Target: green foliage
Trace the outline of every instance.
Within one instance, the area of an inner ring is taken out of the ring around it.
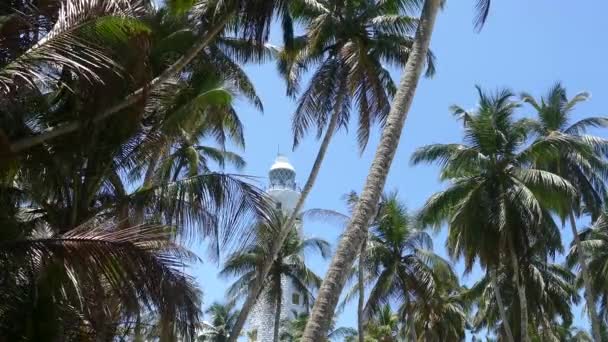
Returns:
[[[316,129],[318,138],[327,127],[331,116],[338,115],[338,123],[340,127],[348,128],[352,108],[358,110],[358,140],[361,151],[365,148],[373,124],[384,124],[396,87],[386,66],[403,67],[407,61],[413,42],[412,36],[417,26],[417,19],[407,16],[404,9],[393,1],[337,1],[318,0],[314,1],[294,1],[292,13],[294,21],[303,25],[305,33],[294,38],[290,45],[278,52],[278,70],[286,79],[288,96],[298,96],[298,104],[292,120],[295,148],[309,130]],[[430,52],[427,59],[427,76],[434,74],[434,56]],[[308,85],[300,92],[302,78],[308,70],[312,72]],[[413,2],[403,0],[403,4]]]
[[[432,251],[432,239],[427,233],[417,228],[413,219],[408,213],[403,203],[399,201],[396,192],[384,197],[379,207],[377,219],[372,225],[366,250],[365,273],[370,276],[368,281],[371,286],[371,291],[367,300],[364,311],[366,316],[378,310],[392,299],[423,297],[427,296],[434,292],[436,287],[436,279],[432,273],[435,268],[449,269],[449,265]]]
[[[12,0],[0,9],[0,253],[2,269],[0,299],[0,335],[7,340],[112,340],[117,338],[226,341],[238,315],[233,301],[247,292],[286,218],[282,212],[267,212],[267,198],[247,177],[218,173],[228,167],[243,169],[246,160],[226,146],[245,147],[244,129],[234,104],[240,98],[262,111],[262,103],[241,64],[277,59],[279,72],[286,79],[288,96],[298,97],[293,120],[294,146],[312,129],[320,136],[336,114],[339,127],[348,128],[352,112],[356,110],[359,148],[365,148],[373,125],[384,125],[396,87],[387,68],[405,66],[419,21],[408,15],[421,9],[419,0],[364,1],[296,0],[170,0],[158,11],[146,0],[73,0],[28,2]],[[607,117],[589,117],[572,123],[572,111],[590,96],[585,92],[568,99],[565,88],[558,83],[540,100],[523,93],[521,99],[537,113],[535,120],[514,118],[519,105],[507,89],[489,95],[479,88],[479,107],[471,112],[455,106],[451,109],[464,126],[463,142],[421,147],[412,157],[412,163],[437,163],[448,188],[429,199],[417,217],[412,217],[394,193],[383,198],[373,219],[361,263],[369,293],[365,307],[366,341],[396,341],[404,338],[428,341],[462,341],[468,314],[473,313],[470,327],[476,332],[487,329],[504,339],[496,292],[502,292],[509,322],[518,337],[527,330],[534,341],[587,341],[591,338],[572,326],[571,306],[578,302],[578,276],[549,260],[562,250],[560,232],[553,217],[590,215],[595,223],[580,234],[583,244],[571,247],[567,266],[576,268],[581,247],[588,254],[593,288],[603,320],[607,320],[608,219],[605,211],[608,141],[587,131],[608,127]],[[321,239],[303,239],[289,226],[291,233],[274,262],[264,289],[272,301],[280,297],[280,277],[292,279],[309,305],[322,280],[307,267],[303,254],[312,249],[327,258],[330,246]],[[199,259],[180,243],[204,240],[210,247],[210,258],[218,261],[222,250],[232,252],[221,274],[239,277],[229,290],[230,304],[214,304],[205,312],[212,320],[201,322],[200,291],[184,268]],[[453,258],[463,258],[468,272],[478,261],[487,271],[498,271],[498,289],[491,285],[490,272],[470,289],[462,289],[449,263],[432,252],[431,238],[422,226],[448,224],[448,247]],[[299,341],[309,317],[302,315],[284,323],[283,341]],[[39,142],[25,152],[14,154],[6,147],[75,125],[79,128]],[[276,18],[283,30],[283,48],[266,45],[271,23]],[[214,37],[184,67],[171,68],[212,31]],[[529,325],[521,326],[517,284],[526,289]],[[479,29],[490,15],[490,0],[477,0],[475,24]],[[343,225],[349,216],[320,209],[302,216],[331,218]],[[109,119],[99,116],[136,92],[140,95]],[[355,338],[351,328],[333,330],[326,339]],[[427,77],[435,72],[433,53],[427,54]],[[517,269],[503,261],[509,257],[520,263]],[[352,209],[358,198],[351,193],[347,202]],[[359,289],[356,285],[345,300],[354,298]],[[294,27],[301,27],[304,33],[296,37]],[[170,78],[157,78],[172,69]]]
[[[585,93],[576,94],[572,99],[568,99],[565,88],[561,84],[557,83],[548,91],[547,95],[538,100],[525,92],[522,96],[523,101],[531,105],[536,112],[538,119],[531,124],[536,136],[533,146],[538,146],[540,151],[534,154],[534,160],[535,166],[556,174],[568,180],[578,191],[579,200],[573,201],[571,206],[557,208],[559,214],[563,219],[571,214],[581,215],[582,206],[595,218],[600,212],[607,194],[605,183],[608,179],[608,165],[604,159],[608,146],[608,140],[595,136],[587,135],[586,131],[590,128],[601,128],[608,127],[608,117],[590,117],[571,123],[572,112],[577,104],[587,100],[589,95]],[[548,146],[555,151],[549,154],[544,153]]]
[[[172,13],[178,15],[182,15],[189,11],[195,4],[196,0],[170,0],[166,2],[166,6],[169,8]]]
[[[296,315],[294,319],[283,320],[281,323],[282,327],[282,331],[280,339],[283,342],[300,342],[309,318],[308,314],[304,313],[302,314]],[[355,329],[343,327],[335,328],[335,321],[333,321],[329,332],[328,332],[326,341],[336,341],[356,335],[356,331]]]
[[[229,250],[233,242],[266,206],[266,196],[245,177],[215,172],[216,167],[244,167],[244,159],[225,148],[228,143],[244,147],[243,128],[233,105],[235,97],[242,96],[261,109],[261,104],[251,83],[227,50],[215,41],[179,74],[145,94],[145,99],[124,109],[111,120],[91,121],[93,117],[144,85],[184,52],[178,48],[187,37],[170,34],[175,29],[198,33],[200,22],[170,17],[164,11],[154,12],[141,1],[103,0],[48,2],[48,8],[22,10],[32,24],[27,26],[14,18],[7,21],[15,30],[3,30],[0,34],[17,33],[21,44],[10,45],[16,37],[0,37],[3,52],[0,67],[5,95],[0,101],[0,134],[2,142],[33,138],[48,128],[80,122],[82,128],[15,155],[0,153],[0,222],[5,228],[0,237],[0,257],[3,268],[3,302],[0,306],[0,335],[12,340],[110,340],[119,335],[143,336],[144,323],[155,326],[145,333],[166,340],[193,338],[201,317],[199,289],[185,272],[187,265],[200,260],[179,243],[192,239],[207,239],[216,257],[221,247]]]
[[[234,304],[230,303],[224,305],[216,302],[211,305],[205,312],[208,315],[210,315],[211,321],[202,323],[202,334],[197,337],[197,341],[204,342],[224,342],[228,340],[229,334],[238,316],[239,311],[234,309]]]
[[[321,280],[305,263],[304,254],[312,251],[317,252],[324,258],[329,257],[330,247],[326,241],[316,238],[301,238],[297,232],[296,226],[286,228],[292,231],[274,262],[268,277],[265,281],[264,291],[268,294],[270,299],[281,295],[280,282],[274,281],[276,277],[285,277],[292,280],[299,292],[303,294],[303,300],[306,305],[312,304],[312,290],[320,286]],[[238,299],[246,296],[249,286],[258,275],[258,268],[262,261],[266,258],[274,239],[288,218],[281,210],[275,210],[266,218],[254,224],[250,231],[254,234],[239,251],[232,254],[226,261],[220,275],[224,277],[233,276],[238,277],[230,287],[227,292],[228,297],[232,299]]]
[[[89,81],[102,82],[102,70],[120,71],[121,66],[106,46],[124,45],[132,36],[149,33],[148,29],[137,17],[142,14],[143,8],[140,4],[130,4],[128,0],[99,1],[95,0],[70,0],[62,3],[51,27],[47,26],[45,15],[30,9],[23,13],[24,17],[15,16],[12,20],[7,19],[6,25],[12,25],[18,34],[27,34],[28,30],[33,31],[40,39],[30,44],[26,50],[16,52],[10,59],[0,62],[0,89],[5,95],[19,87],[26,86],[34,88],[41,86],[49,86],[47,82],[61,79],[62,70],[68,70]],[[32,25],[26,28],[19,24],[21,20],[30,21]]]
[[[573,318],[571,306],[579,303],[579,298],[575,284],[575,275],[561,265],[550,263],[544,260],[543,250],[535,250],[537,254],[525,263],[525,269],[522,273],[528,300],[530,323],[528,330],[535,333],[543,340],[559,340],[560,329],[558,329],[557,322],[572,322]],[[465,292],[464,296],[466,300],[472,300],[476,308],[471,323],[475,332],[488,328],[494,331],[495,335],[505,338],[504,331],[501,327],[501,320],[496,299],[489,275],[487,275]],[[508,265],[502,265],[498,272],[498,285],[502,295],[510,325],[516,335],[520,332],[519,305],[515,288],[511,279],[513,271]]]
[[[491,268],[498,264],[502,253],[506,253],[507,240],[514,239],[518,256],[524,255],[531,246],[542,241],[546,241],[546,253],[553,254],[560,249],[560,234],[550,214],[550,210],[568,204],[575,197],[576,191],[570,182],[555,174],[539,169],[535,169],[530,151],[541,147],[534,144],[526,146],[527,138],[531,134],[529,121],[525,119],[515,120],[513,116],[518,104],[512,101],[513,94],[503,89],[493,95],[487,95],[478,88],[480,101],[478,109],[472,113],[453,106],[453,112],[464,124],[464,144],[437,144],[418,149],[412,156],[412,163],[437,162],[441,168],[442,179],[449,180],[450,186],[445,190],[434,195],[427,201],[420,214],[422,224],[438,226],[447,221],[449,230],[448,247],[452,257],[463,257],[468,272],[477,260],[485,267]],[[550,146],[544,148],[542,153],[550,153]]]
[[[608,212],[605,209],[589,228],[581,231],[579,235],[581,239],[581,248],[585,250],[588,258],[587,263],[592,282],[592,290],[595,294],[598,302],[602,319],[605,323],[608,317],[608,292],[605,285],[608,280],[608,255],[605,250],[608,245]],[[570,248],[570,252],[567,259],[567,264],[572,268],[577,267],[578,261],[577,254],[581,252],[574,243]],[[579,285],[581,283],[579,278]]]

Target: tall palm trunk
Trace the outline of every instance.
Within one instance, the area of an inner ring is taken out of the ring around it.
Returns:
[[[600,333],[601,326],[595,304],[595,298],[591,284],[591,279],[588,270],[586,262],[587,257],[586,252],[582,248],[580,238],[577,230],[575,218],[573,212],[570,212],[569,216],[571,229],[576,247],[578,252],[577,254],[578,262],[580,266],[585,289],[585,299],[587,303],[588,312],[590,317],[592,328],[592,333],[595,341],[601,341],[601,331]]]
[[[155,174],[156,169],[161,157],[164,153],[166,147],[167,146],[163,144],[157,152],[151,159],[148,165],[144,178],[142,186],[145,189],[154,185],[153,178]],[[134,217],[134,225],[143,224],[145,207],[143,204],[139,203],[136,207],[133,217]]]
[[[364,189],[353,213],[352,218],[333,258],[314,305],[311,316],[306,326],[302,342],[314,342],[322,340],[328,329],[347,276],[347,270],[351,268],[353,263],[353,258],[366,236],[368,224],[375,211],[380,195],[383,190],[390,167],[396,151],[405,121],[416,91],[417,85],[424,67],[434,25],[440,6],[441,0],[426,0],[420,18],[420,22],[409,58],[405,67],[399,88],[396,94],[383,131]]]
[[[523,342],[529,342],[528,321],[528,313],[526,293],[525,285],[523,283],[520,276],[520,270],[518,258],[517,254],[515,252],[515,247],[513,241],[512,236],[509,236],[508,244],[509,252],[509,256],[512,264],[513,272],[513,280],[516,285],[519,300],[520,310],[520,340]]]
[[[273,342],[279,342],[280,321],[282,301],[281,275],[277,274],[274,278],[275,278],[276,296],[276,303],[274,319],[274,325]]]
[[[227,14],[221,19],[220,19],[202,39],[196,43],[182,56],[158,76],[144,86],[131,93],[127,97],[117,104],[96,115],[90,120],[93,124],[97,123],[142,100],[144,94],[154,89],[182,70],[206,47],[207,47],[224,28],[231,15]],[[54,138],[76,131],[82,127],[83,122],[79,120],[70,123],[48,128],[41,133],[32,137],[24,138],[10,144],[10,152],[16,153],[37,145]]]
[[[358,280],[359,295],[358,302],[357,312],[358,326],[358,336],[359,342],[365,342],[364,329],[364,309],[365,299],[364,276],[364,264],[366,255],[367,243],[365,238],[362,244],[359,255]]]
[[[410,327],[410,333],[412,340],[412,342],[417,342],[418,340],[416,329],[416,323],[414,317],[415,313],[413,313],[410,318],[410,323],[409,321]]]
[[[556,334],[555,334],[551,328],[551,324],[548,320],[547,316],[544,311],[542,305],[538,305],[538,309],[539,309],[541,315],[541,319],[542,333],[540,336],[545,339],[552,340],[550,339],[556,340],[557,338]]]
[[[492,284],[493,292],[497,302],[498,307],[502,322],[502,325],[507,336],[508,342],[515,342],[508,318],[506,312],[500,289],[498,282],[496,273],[496,269],[492,269],[490,272],[490,276]]]
[[[331,118],[324,137],[316,157],[315,161],[296,205],[285,225],[282,227],[279,235],[273,244],[267,258],[253,284],[251,284],[245,301],[230,335],[228,342],[235,342],[240,334],[245,322],[259,295],[263,286],[263,282],[271,268],[272,263],[278,254],[289,233],[289,227],[292,227],[304,204],[306,199],[313,187],[326,154],[327,149],[335,131],[337,126],[339,115],[339,111],[334,111]]]

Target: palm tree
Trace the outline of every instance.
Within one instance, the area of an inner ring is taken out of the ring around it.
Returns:
[[[324,283],[321,287],[304,336],[304,341],[311,342],[318,340],[327,329],[328,320],[334,311],[347,278],[347,271],[352,265],[353,260],[351,256],[357,253],[366,235],[367,227],[384,187],[389,170],[396,151],[408,112],[414,97],[419,79],[426,64],[432,34],[436,18],[443,0],[425,0],[407,62],[403,68],[403,73],[401,81],[394,96],[370,170],[360,200],[357,205],[345,234],[341,241],[329,267]],[[477,23],[481,26],[487,17],[489,10],[490,0],[478,0],[477,5],[480,14],[477,18]],[[414,3],[406,0],[399,0],[382,2],[389,5],[404,6]]]
[[[24,78],[32,85],[34,78],[41,77],[45,80],[52,80],[57,69],[46,67],[50,64],[60,63],[60,67],[67,67],[95,79],[100,80],[97,74],[90,74],[92,70],[102,66],[116,66],[107,56],[86,43],[86,37],[75,36],[74,31],[84,27],[95,27],[102,23],[106,34],[114,38],[125,37],[124,33],[134,29],[138,32],[142,32],[142,26],[133,25],[134,20],[151,8],[148,1],[122,0],[67,0],[60,13],[59,18],[51,18],[51,22],[57,24],[50,28],[45,24],[49,22],[45,16],[32,16],[33,37],[46,36],[38,42],[27,41],[31,48],[24,53],[25,58],[11,61],[1,67],[0,73],[4,86],[13,79]],[[288,9],[288,1],[244,0],[214,1],[202,0],[198,1],[170,1],[166,3],[173,15],[184,18],[200,18],[199,29],[194,38],[193,43],[181,45],[189,47],[175,59],[138,88],[123,96],[120,102],[104,107],[88,119],[98,123],[137,104],[146,98],[149,92],[161,88],[174,77],[179,74],[227,29],[236,33],[242,37],[261,46],[268,36],[270,24],[277,13],[281,17],[286,42],[290,42],[293,35],[292,21]],[[13,153],[17,153],[56,138],[85,128],[79,120],[59,123],[33,135],[11,139],[6,150]],[[55,2],[51,2],[50,11],[58,9]],[[63,19],[60,15],[70,15]],[[108,21],[107,15],[113,16]],[[140,6],[143,2],[148,6]],[[75,51],[82,51],[79,55]]]
[[[324,135],[309,175],[287,225],[293,224],[314,185],[333,135],[338,128],[348,126],[352,104],[359,110],[359,143],[361,150],[366,146],[369,135],[371,124],[375,122],[384,123],[388,113],[390,99],[395,91],[395,85],[383,63],[403,67],[412,52],[413,39],[408,35],[416,27],[416,20],[404,15],[400,1],[358,1],[316,0],[312,1],[295,1],[291,12],[294,19],[304,25],[306,33],[302,36],[294,38],[293,45],[285,47],[279,54],[279,71],[287,78],[287,95],[295,95],[298,91],[303,71],[315,68],[310,82],[298,100],[298,105],[293,118],[294,148],[310,128],[316,128],[318,138]],[[261,288],[261,283],[256,283],[241,310],[243,323]],[[271,253],[276,255],[284,242],[288,230],[283,229]],[[434,74],[433,55],[425,52],[428,74]],[[270,263],[263,267],[263,274],[267,273]]]
[[[592,342],[594,341],[592,337],[585,331],[575,327],[574,328],[570,327],[565,327],[564,332],[561,337],[560,341],[569,342]]]
[[[477,87],[480,99],[478,109],[474,112],[468,112],[457,106],[452,107],[452,112],[464,122],[464,144],[438,144],[422,147],[413,154],[411,163],[436,162],[441,166],[441,178],[451,183],[447,189],[432,196],[426,203],[420,214],[422,223],[436,225],[447,221],[449,230],[447,246],[453,258],[464,257],[466,272],[470,271],[476,259],[491,275],[496,272],[503,257],[510,261],[513,271],[513,280],[519,298],[521,326],[528,326],[528,311],[525,284],[522,280],[523,259],[534,244],[540,244],[550,236],[559,239],[559,231],[550,214],[550,210],[571,200],[576,191],[568,181],[548,171],[531,168],[534,157],[551,150],[552,145],[550,141],[525,146],[529,131],[529,120],[513,120],[514,111],[519,105],[511,100],[513,95],[506,89],[489,96]],[[546,253],[556,253],[551,249],[555,244],[544,243],[542,247]],[[527,329],[522,329],[520,339],[528,342]],[[504,324],[506,322],[504,310],[500,309]]]
[[[352,108],[358,111],[358,140],[361,151],[367,145],[372,123],[384,123],[390,107],[390,100],[397,89],[386,66],[404,67],[411,51],[413,39],[411,35],[415,31],[417,20],[404,14],[396,4],[373,1],[347,2],[321,0],[316,3],[306,3],[295,9],[293,15],[296,22],[301,22],[306,28],[305,34],[294,38],[294,46],[278,52],[279,70],[287,81],[287,95],[296,96],[300,91],[302,74],[307,70],[314,69],[307,85],[296,100],[298,104],[293,117],[294,148],[310,129],[316,129],[318,138],[324,134],[331,137],[339,127],[347,128]],[[427,77],[434,74],[434,57],[430,51],[427,55]]]
[[[100,213],[113,215],[125,224],[129,221],[129,210],[147,209],[130,224],[142,224],[144,213],[147,220],[162,220],[183,230],[194,227],[193,222],[200,223],[212,236],[219,223],[238,227],[238,222],[227,222],[228,217],[214,217],[214,208],[228,202],[229,197],[221,198],[220,189],[228,189],[238,197],[238,193],[262,194],[241,181],[210,172],[209,158],[222,166],[227,163],[242,167],[243,161],[237,155],[225,151],[224,142],[230,141],[243,146],[242,126],[232,104],[235,97],[241,95],[256,105],[260,104],[253,88],[241,69],[225,54],[237,52],[228,48],[207,50],[188,70],[188,74],[174,80],[160,90],[149,94],[150,104],[118,120],[90,126],[87,135],[74,134],[24,153],[16,159],[24,171],[19,176],[36,202],[45,202],[50,193],[46,190],[53,184],[55,192],[73,189],[74,195],[64,193],[57,195],[64,208],[54,208],[51,218],[57,226],[68,229]],[[110,81],[108,76],[105,81],[116,85],[111,90],[101,91],[98,84],[88,86],[76,80],[64,80],[65,86],[46,89],[48,93],[26,96],[38,106],[33,114],[26,108],[9,107],[0,124],[2,128],[9,136],[28,135],[31,128],[49,126],[54,122],[85,115],[86,110],[74,111],[74,106],[81,108],[93,108],[105,100],[104,96],[113,97],[130,91],[119,85],[125,83],[120,77]],[[187,29],[160,13],[146,20],[147,27],[154,27],[151,50],[151,68],[161,68],[162,64],[170,61],[171,49],[166,47],[177,45],[171,30],[178,26],[181,33],[188,35]],[[197,140],[210,137],[218,143],[219,148],[201,145]],[[133,68],[140,60],[124,55],[123,62]],[[82,184],[72,184],[77,172],[82,174]],[[159,160],[157,167],[151,167],[151,160]],[[67,88],[77,88],[79,93],[75,94]],[[90,93],[101,94],[95,98],[89,97]],[[44,98],[53,98],[52,103],[46,103]],[[50,159],[63,160],[60,165]],[[81,147],[75,148],[74,141],[78,141]],[[129,194],[128,188],[137,189]],[[78,202],[81,207],[71,205]]]
[[[103,340],[111,339],[115,332],[124,328],[128,329],[129,323],[145,311],[162,318],[164,322],[171,321],[173,329],[183,336],[192,336],[199,317],[199,294],[191,278],[179,270],[190,257],[187,251],[173,243],[170,228],[161,226],[139,226],[124,228],[111,223],[89,222],[62,234],[58,233],[40,217],[21,210],[18,220],[4,215],[0,220],[5,224],[0,245],[0,261],[4,270],[1,280],[3,287],[0,309],[2,337],[12,340],[44,340],[83,339],[87,336]]]
[[[399,199],[396,192],[383,195],[378,207],[377,213],[370,225],[369,235],[361,249],[357,270],[357,282],[346,296],[341,306],[345,305],[357,295],[359,299],[358,316],[360,341],[363,337],[364,325],[376,311],[380,309],[384,303],[394,300],[402,303],[401,317],[410,317],[426,324],[421,324],[421,329],[432,330],[435,325],[446,324],[452,317],[454,322],[459,321],[462,325],[455,323],[456,329],[463,333],[465,316],[462,306],[457,310],[458,302],[452,286],[457,286],[457,280],[448,263],[433,253],[431,237],[425,232],[418,229],[414,218],[409,215],[405,206]],[[309,210],[306,215],[338,218],[341,224],[348,223],[348,217],[338,213],[321,210]],[[357,199],[357,195],[353,192],[346,196],[349,206],[355,205]],[[460,312],[454,316],[435,314],[441,310],[446,312],[453,309]],[[365,301],[365,284],[372,288],[369,299]],[[449,326],[444,330],[448,336],[454,326]],[[432,297],[434,306],[430,306]]]
[[[391,307],[388,303],[381,306],[381,308],[375,312],[372,318],[366,323],[365,340],[388,342],[397,342],[402,328],[398,315],[392,311]]]
[[[241,142],[240,122],[232,105],[234,96],[241,95],[259,104],[251,85],[232,59],[242,42],[224,37],[199,56],[183,74],[148,94],[149,102],[112,120],[93,124],[86,119],[89,112],[129,92],[146,78],[145,66],[161,69],[164,64],[171,62],[171,46],[177,48],[170,28],[175,22],[158,13],[160,19],[139,17],[138,25],[151,36],[149,65],[119,43],[103,45],[112,48],[110,55],[122,68],[139,71],[128,82],[109,70],[94,69],[106,83],[90,82],[77,70],[56,74],[60,81],[42,86],[38,83],[19,82],[9,85],[13,95],[1,109],[0,128],[10,138],[32,136],[45,127],[75,120],[87,126],[86,134],[79,131],[34,147],[1,164],[0,175],[2,222],[8,227],[0,242],[7,250],[2,264],[7,271],[3,278],[22,279],[12,287],[5,302],[9,309],[0,311],[12,317],[37,317],[33,311],[43,316],[50,312],[59,323],[37,319],[28,327],[28,320],[6,320],[4,336],[50,336],[57,333],[59,340],[81,332],[109,339],[117,330],[128,330],[134,318],[147,313],[161,319],[164,337],[192,335],[199,318],[199,293],[183,269],[185,263],[198,260],[175,241],[196,236],[210,239],[217,250],[248,227],[243,223],[265,204],[265,196],[244,178],[212,172],[214,163],[242,165],[240,157],[224,150],[224,141]],[[96,28],[113,18],[104,17],[101,23],[86,17],[85,23],[68,32],[74,36],[78,29]],[[70,21],[75,12],[60,13],[60,20]],[[150,167],[151,156],[161,156],[157,167]],[[212,145],[201,145],[200,138],[205,138]],[[189,32],[182,26],[180,32],[187,36]],[[107,33],[122,33],[106,27]],[[159,146],[169,146],[160,154]],[[154,181],[146,185],[148,174]],[[46,73],[57,70],[43,67]]]
[[[356,296],[358,297],[357,310],[357,333],[359,342],[364,342],[364,332],[365,320],[364,316],[365,300],[366,265],[367,259],[368,240],[366,238],[360,248],[357,258],[358,260],[356,269],[353,272],[353,277],[356,272],[357,283],[345,297],[340,306],[339,312],[343,310],[344,306]],[[311,209],[303,213],[303,219],[311,219],[320,220],[324,222],[335,221],[340,228],[344,228],[347,225],[350,218],[349,216],[336,211],[324,209]],[[358,196],[354,190],[342,196],[350,212],[358,200]],[[377,215],[373,221],[377,222]]]
[[[295,319],[281,321],[283,330],[281,334],[280,340],[284,342],[300,342],[305,327],[308,320],[308,313],[301,313],[303,314],[295,315]],[[356,334],[356,330],[351,328],[341,327],[335,328],[335,318],[326,337],[323,341],[332,341],[354,335]]]
[[[467,318],[468,305],[464,296],[464,289],[459,286],[457,277],[451,268],[445,264],[441,263],[436,265],[432,270],[435,286],[430,295],[414,297],[403,303],[400,309],[400,315],[405,323],[404,336],[412,336],[413,340],[434,341],[463,341],[465,337],[465,330],[467,323]]]
[[[581,215],[581,204],[595,218],[600,212],[607,193],[605,183],[608,179],[608,166],[603,158],[608,148],[608,141],[595,136],[590,136],[585,134],[589,127],[608,127],[608,118],[600,117],[588,117],[571,124],[572,111],[578,103],[585,101],[590,97],[587,93],[578,93],[571,99],[567,98],[566,90],[561,84],[557,83],[548,91],[547,95],[538,101],[528,94],[523,94],[521,99],[533,107],[538,117],[534,128],[538,136],[537,141],[556,140],[560,139],[564,141],[563,146],[557,149],[555,156],[539,156],[537,167],[554,173],[568,180],[578,189],[580,198],[572,202],[570,206],[562,209],[560,214],[564,220],[568,216],[575,244],[580,245],[575,217]],[[586,251],[578,248],[580,252],[578,264],[580,265],[589,315],[591,321],[594,338],[600,341],[600,321],[597,315],[595,298],[591,285],[591,278],[586,265]]]
[[[608,213],[605,208],[600,215],[589,228],[582,230],[579,234],[580,244],[573,243],[567,258],[567,264],[572,267],[579,266],[578,257],[581,253],[577,250],[580,248],[588,252],[587,264],[589,273],[591,275],[590,280],[591,289],[597,296],[596,300],[599,302],[600,312],[602,319],[602,323],[606,323],[608,316],[608,292],[604,284],[608,280],[606,269],[608,262],[608,255],[605,249],[608,244]],[[600,331],[601,331],[604,324],[601,324]],[[593,304],[587,303],[588,307]]]
[[[438,264],[447,265],[443,260],[432,252],[432,239],[427,233],[416,228],[413,218],[409,215],[405,206],[398,198],[396,193],[391,193],[381,202],[377,221],[371,228],[367,250],[367,272],[370,276],[371,291],[364,309],[364,319],[366,320],[385,303],[396,298],[407,301],[418,296],[424,296],[433,291],[436,285],[433,275],[433,269]]]
[[[528,327],[523,328],[530,330],[532,341],[536,335],[540,340],[562,340],[560,336],[561,332],[556,322],[572,322],[573,318],[571,306],[578,303],[578,296],[576,287],[574,283],[575,277],[568,269],[560,265],[547,262],[544,252],[540,251],[539,255],[534,255],[526,264],[526,272],[523,272],[525,285],[529,294],[527,298],[531,321]],[[472,320],[472,324],[475,331],[486,329],[494,330],[496,335],[505,338],[505,332],[500,330],[501,320],[492,282],[487,274],[469,289],[464,296],[476,304],[477,310]],[[516,297],[516,290],[510,280],[513,270],[507,265],[503,265],[500,270],[498,280],[498,287],[504,296],[509,325],[514,328],[515,334],[522,329],[519,323],[518,305]]]
[[[264,295],[259,298],[260,301],[267,300],[274,305],[274,342],[278,341],[280,328],[282,299],[282,279],[286,279],[294,284],[299,292],[303,294],[303,301],[306,306],[312,302],[312,289],[318,287],[321,280],[315,273],[306,266],[304,259],[304,254],[309,251],[315,251],[325,258],[329,256],[330,247],[326,241],[316,238],[309,238],[303,239],[298,236],[297,228],[291,225],[288,239],[281,249],[279,254],[274,258],[270,271],[264,280]],[[283,228],[288,218],[281,210],[274,210],[268,218],[255,224],[255,238],[238,252],[233,253],[225,263],[224,267],[220,273],[221,276],[239,276],[229,288],[228,293],[229,298],[238,299],[250,295],[251,285],[261,274],[259,268],[267,258],[273,257],[268,253],[279,231]]]
[[[206,314],[211,315],[211,322],[202,322],[202,334],[198,336],[197,340],[201,342],[226,342],[233,325],[238,315],[238,310],[234,310],[234,303],[222,304],[215,302],[206,310]]]

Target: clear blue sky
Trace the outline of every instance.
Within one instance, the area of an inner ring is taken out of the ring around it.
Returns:
[[[438,181],[437,168],[429,166],[410,167],[408,158],[417,147],[431,143],[460,141],[462,131],[447,109],[452,104],[458,104],[465,108],[474,108],[477,99],[474,84],[489,89],[506,86],[517,92],[526,91],[536,95],[542,94],[556,81],[561,80],[571,94],[584,90],[593,93],[590,102],[578,106],[577,115],[608,115],[608,66],[608,47],[606,43],[608,3],[602,0],[567,1],[547,0],[494,0],[488,24],[480,34],[475,33],[472,26],[474,0],[448,0],[445,9],[439,16],[431,47],[437,57],[437,75],[432,79],[421,82],[406,124],[403,136],[391,170],[386,189],[397,189],[410,208],[414,210],[420,207],[429,196],[443,187]],[[273,64],[246,66],[264,104],[265,111],[262,115],[249,106],[239,106],[239,113],[244,123],[247,147],[242,153],[248,164],[244,173],[261,177],[264,186],[267,172],[277,153],[277,146],[286,153],[297,170],[297,178],[300,183],[304,182],[319,145],[312,134],[296,151],[291,151],[290,119],[295,106],[293,101],[285,96],[284,84],[278,77]],[[351,190],[361,190],[375,150],[378,134],[372,136],[368,147],[363,155],[359,155],[354,130],[349,132],[340,132],[333,141],[315,187],[306,204],[307,208],[324,208],[346,211],[340,196]],[[228,282],[217,278],[217,267],[210,263],[194,266],[191,271],[197,278],[204,292],[205,307],[216,300],[222,301]],[[336,245],[339,228],[317,224],[310,224],[304,227],[305,234],[324,238]],[[339,324],[355,326],[356,316],[354,307],[349,307],[340,317]],[[444,255],[445,230],[435,236],[435,250]],[[313,268],[320,273],[324,273],[328,263],[315,258],[309,258]],[[479,275],[478,271],[461,279],[466,284],[472,284]],[[576,309],[577,325],[587,326],[586,318]],[[570,244],[571,236],[566,229],[563,233],[563,244]],[[280,44],[280,36],[273,33],[273,43]],[[393,76],[398,79],[401,71],[395,69]],[[462,276],[462,268],[456,263],[457,272]],[[202,248],[196,247],[196,251],[203,257]]]

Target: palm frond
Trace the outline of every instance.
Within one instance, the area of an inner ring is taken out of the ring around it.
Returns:
[[[149,32],[148,28],[134,17],[142,11],[141,3],[124,0],[101,1],[97,0],[70,0],[64,2],[59,11],[58,18],[52,29],[39,41],[18,57],[0,69],[0,86],[6,91],[15,85],[15,81],[18,79],[32,86],[46,82],[50,78],[58,79],[62,69],[66,68],[90,81],[102,81],[99,75],[99,70],[106,69],[117,71],[121,68],[104,49],[102,44],[112,42],[125,42],[131,35]]]
[[[63,279],[72,283],[62,284],[67,288],[79,289],[76,293],[81,297],[80,302],[88,307],[90,301],[83,297],[91,296],[84,284],[105,284],[107,290],[120,298],[123,303],[139,303],[172,317],[183,336],[192,336],[199,317],[199,295],[192,285],[193,280],[178,269],[184,267],[184,262],[195,258],[191,253],[177,246],[171,242],[173,230],[163,226],[137,226],[126,228],[118,228],[113,224],[91,222],[60,236],[11,240],[0,243],[0,256],[5,264],[20,265],[26,274],[35,274],[51,264],[59,261],[62,271],[70,276]]]
[[[566,134],[581,135],[586,133],[587,129],[592,128],[603,128],[608,127],[608,117],[591,117],[580,120],[573,124],[564,131]]]
[[[180,236],[188,240],[197,236],[201,238],[209,238],[210,244],[216,252],[222,248],[237,248],[246,236],[250,223],[266,215],[269,203],[265,194],[259,189],[246,181],[250,178],[236,175],[213,173],[210,173],[140,189],[131,196],[133,201],[145,203],[151,215],[162,215],[162,219],[168,223],[177,225],[181,228]],[[201,235],[194,234],[199,231]],[[212,255],[220,256],[216,253]]]
[[[477,0],[476,2],[475,9],[476,11],[474,19],[474,26],[477,31],[481,30],[486,22],[489,15],[490,14],[491,0]]]

